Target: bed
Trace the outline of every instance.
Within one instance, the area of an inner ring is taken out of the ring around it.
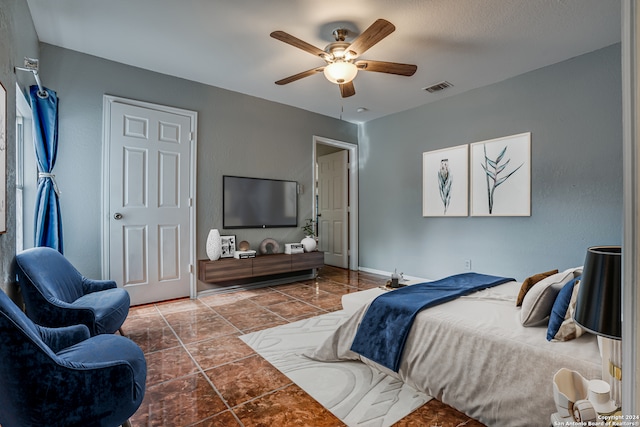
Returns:
[[[391,375],[457,409],[489,426],[549,426],[551,413],[556,412],[552,382],[553,375],[562,367],[577,371],[587,379],[601,378],[601,360],[595,335],[585,334],[569,341],[548,341],[546,321],[538,326],[522,326],[523,308],[516,307],[515,300],[521,288],[521,282],[510,281],[421,311],[416,317],[410,330],[397,373],[350,350],[356,331],[371,302],[365,303],[350,316],[320,347],[304,355],[313,359],[323,361],[358,360]]]

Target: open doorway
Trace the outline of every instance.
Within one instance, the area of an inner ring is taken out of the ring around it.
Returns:
[[[313,210],[317,226],[319,249],[325,252],[325,264],[354,270],[358,270],[358,199],[357,188],[358,156],[357,145],[321,137],[314,136],[313,141],[313,177],[314,187]]]

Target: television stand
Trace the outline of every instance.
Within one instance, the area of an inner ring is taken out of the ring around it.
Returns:
[[[230,258],[225,258],[213,261],[207,260],[198,260],[198,279],[203,282],[224,286],[229,286],[256,281],[285,278],[293,273],[320,268],[324,265],[324,252],[316,251],[298,254],[280,254],[260,255],[253,258],[242,259]]]

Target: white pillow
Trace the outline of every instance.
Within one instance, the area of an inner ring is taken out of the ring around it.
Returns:
[[[582,275],[582,267],[578,267],[568,269],[564,271],[550,276],[538,282],[528,291],[523,300],[521,313],[521,322],[523,326],[535,326],[540,325],[546,322],[550,314],[557,295],[564,285],[578,276]]]

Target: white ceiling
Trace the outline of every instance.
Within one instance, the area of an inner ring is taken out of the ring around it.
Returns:
[[[27,0],[40,41],[119,62],[239,92],[353,122],[363,122],[411,108],[492,83],[616,43],[620,41],[621,0],[108,0]],[[322,49],[333,40],[332,31],[340,26],[360,33],[378,18],[385,18],[396,26],[396,31],[366,52],[360,59],[367,59],[418,64],[415,76],[407,77],[361,71],[354,81],[356,95],[342,100],[338,87],[319,74],[282,86],[274,85],[276,80],[322,65],[322,59],[269,37],[272,31],[281,30]],[[437,94],[427,93],[423,88],[445,80],[455,86]],[[41,69],[41,75],[46,85],[46,69]],[[359,106],[368,110],[358,113]]]

